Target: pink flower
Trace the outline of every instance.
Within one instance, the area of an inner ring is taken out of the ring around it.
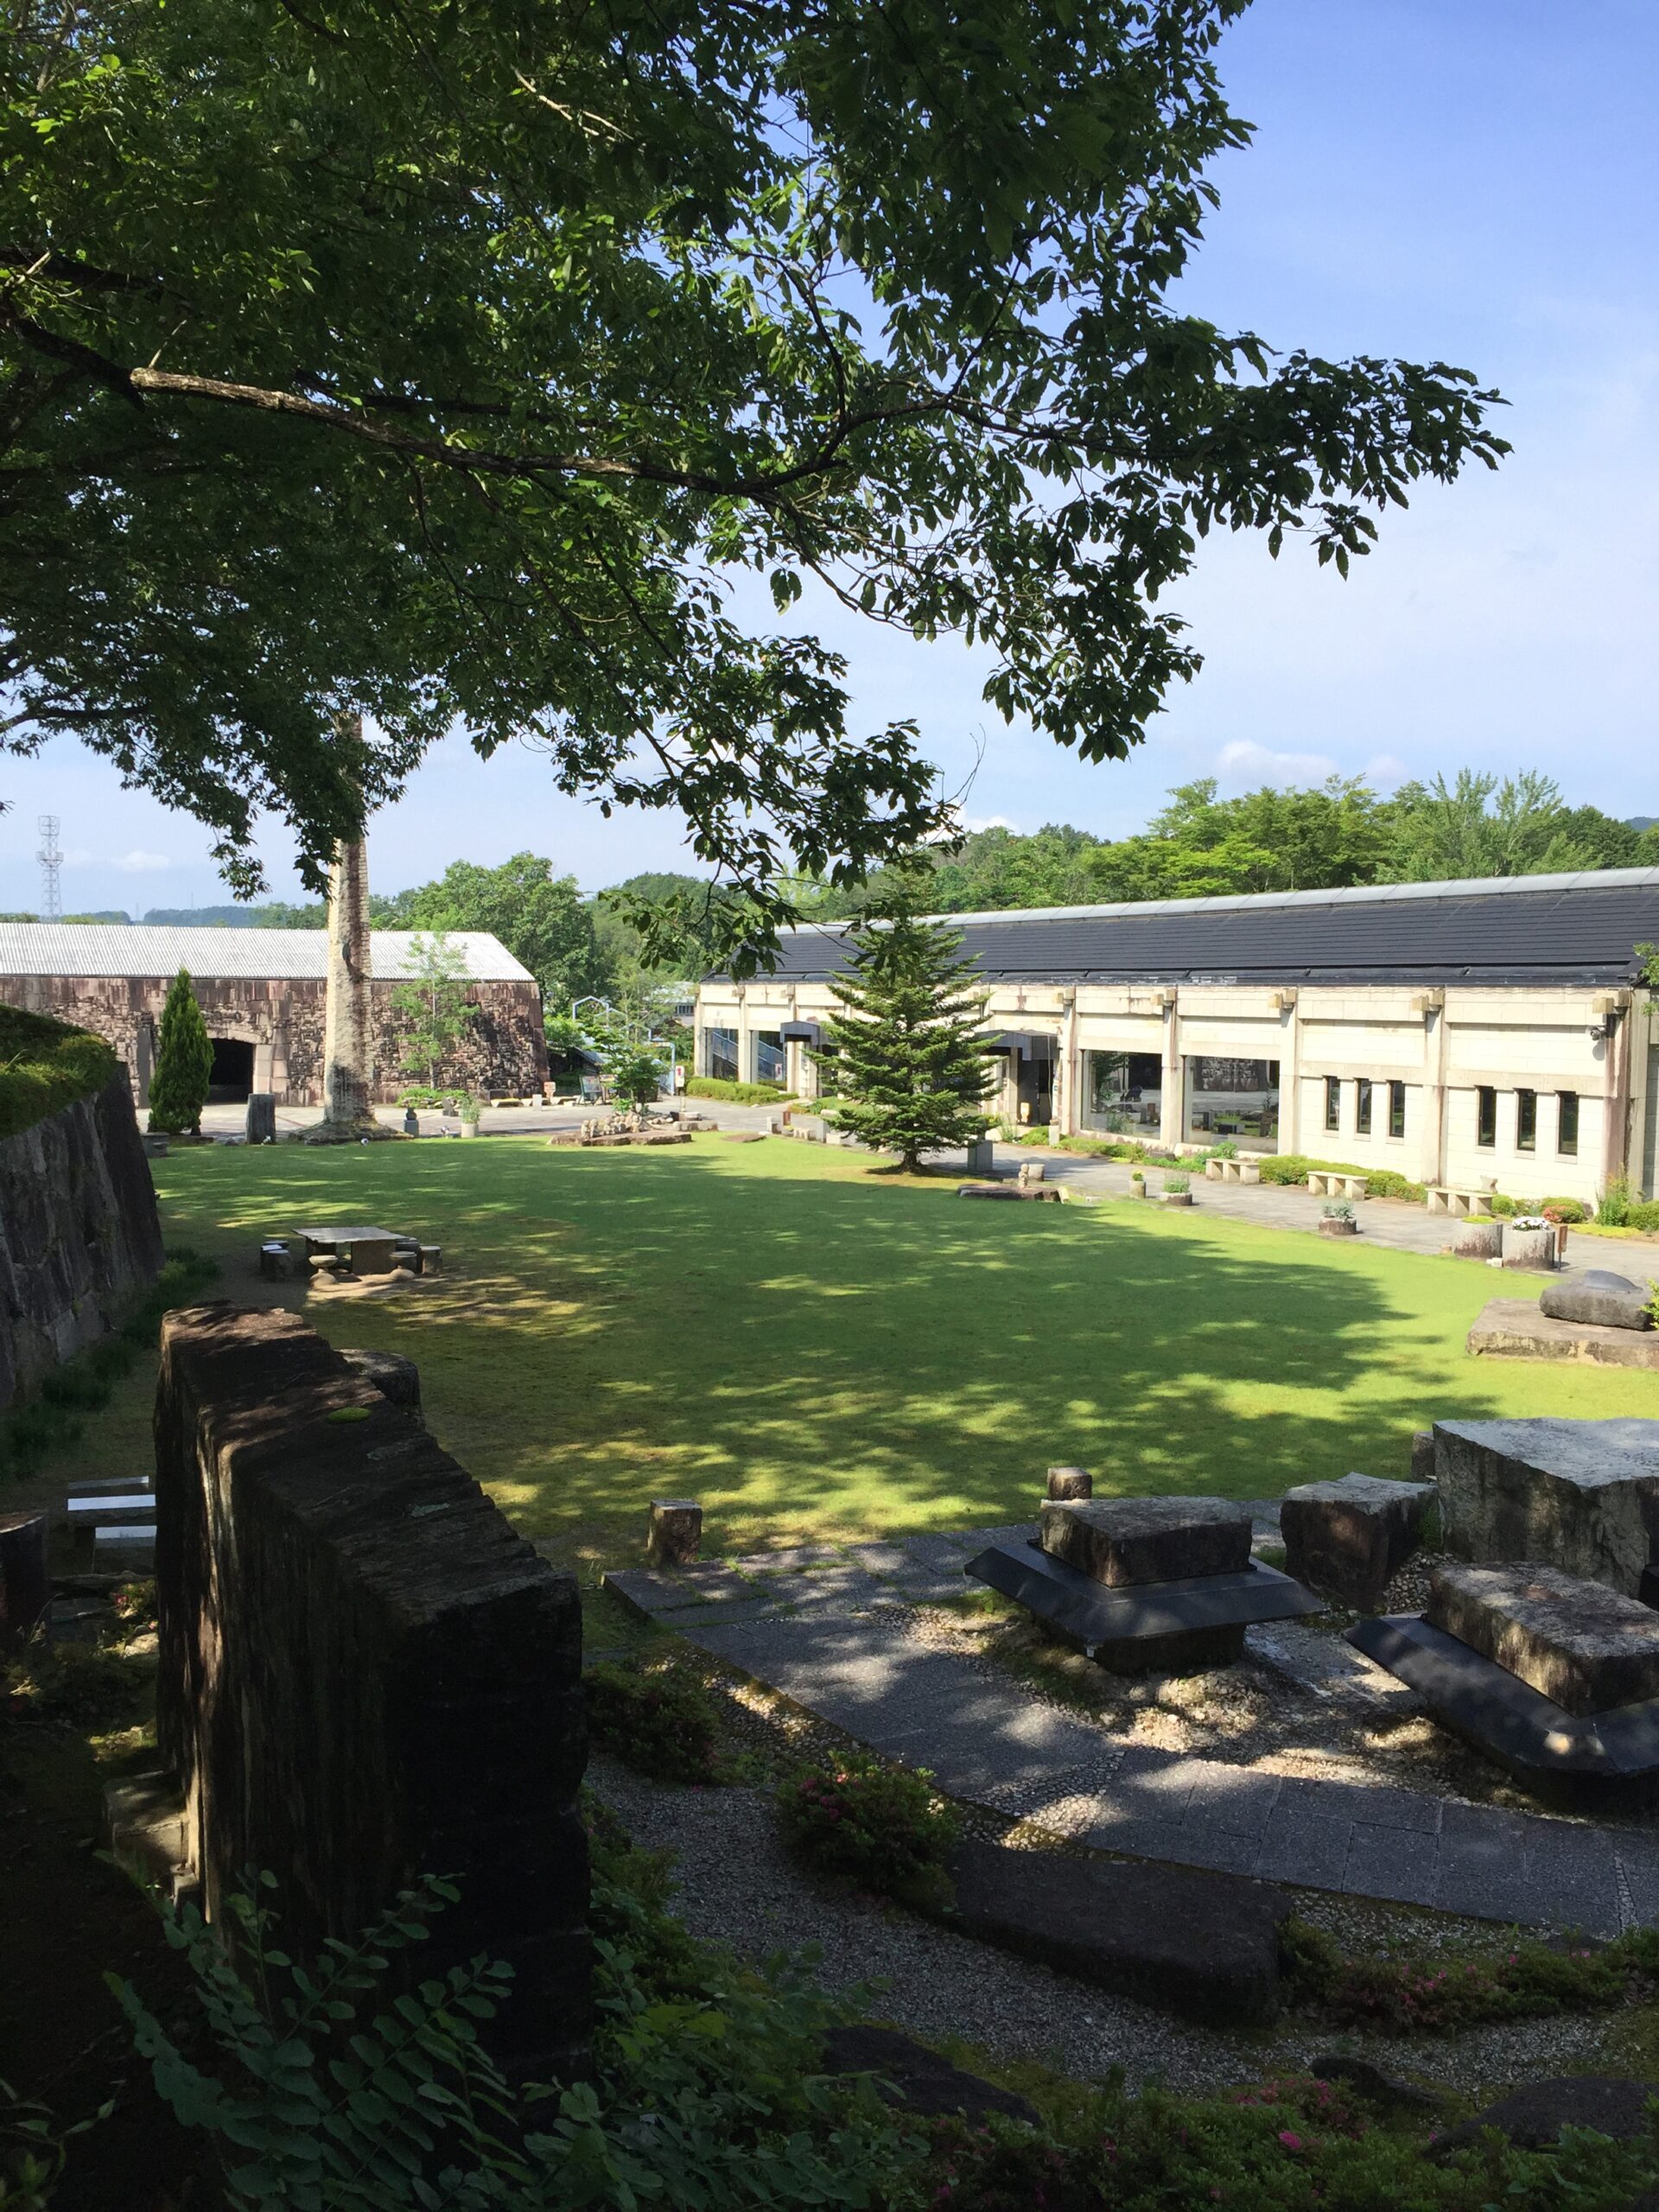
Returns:
[[[1294,2152],[1301,2151],[1303,2147],[1302,2139],[1292,2131],[1286,2130],[1280,2133],[1278,2139],[1281,2145],[1289,2151]]]

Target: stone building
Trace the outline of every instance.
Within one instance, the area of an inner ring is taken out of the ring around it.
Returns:
[[[180,968],[188,969],[214,1047],[212,1098],[227,1103],[264,1090],[290,1106],[321,1103],[327,951],[325,931],[0,923],[0,1001],[61,1019],[105,1036],[127,1065],[139,1105],[146,1105],[161,1015],[168,988]],[[465,958],[464,995],[476,1010],[444,1076],[488,1094],[539,1096],[547,1067],[541,995],[536,981],[493,935],[454,931],[447,943]],[[373,932],[371,942],[376,1039],[374,1096],[381,1102],[393,1100],[410,1079],[400,1069],[404,1054],[393,994],[408,981],[413,932]]]
[[[1593,1200],[1619,1174],[1644,1197],[1655,1196],[1659,1105],[1659,1035],[1636,947],[1659,943],[1659,869],[951,916],[988,993],[984,1041],[1000,1071],[991,1109],[1012,1122],[1049,1123],[1065,1135],[1131,1133],[1178,1149],[1231,1137],[1243,1153],[1284,1151],[1402,1173],[1413,1181]],[[788,931],[776,973],[746,985],[714,976],[700,987],[696,1014],[698,1074],[780,1082],[805,1097],[822,1087],[815,1045],[836,1009],[829,982],[844,961],[843,925],[815,925]]]

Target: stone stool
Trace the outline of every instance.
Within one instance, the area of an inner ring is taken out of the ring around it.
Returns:
[[[1502,1260],[1505,1268],[1554,1271],[1556,1266],[1557,1239],[1554,1225],[1548,1224],[1540,1229],[1522,1229],[1509,1222],[1503,1225]]]
[[[1426,1512],[1435,1494],[1433,1484],[1387,1480],[1352,1472],[1338,1479],[1300,1486],[1287,1491],[1281,1503],[1281,1521],[1287,1573],[1322,1593],[1363,1611],[1375,1610],[1389,1581],[1420,1547]]]
[[[1473,1217],[1461,1221],[1454,1237],[1452,1249],[1457,1255],[1484,1260],[1501,1257],[1503,1227],[1499,1221],[1484,1217]]]
[[[700,1548],[702,1517],[702,1504],[693,1501],[652,1500],[647,1548],[647,1564],[660,1567],[686,1566],[696,1561]]]
[[[1078,1466],[1050,1466],[1046,1471],[1046,1497],[1052,1501],[1085,1501],[1092,1498],[1092,1478],[1089,1471]]]
[[[441,1278],[442,1272],[442,1248],[435,1244],[423,1244],[418,1247],[418,1272],[423,1277]]]

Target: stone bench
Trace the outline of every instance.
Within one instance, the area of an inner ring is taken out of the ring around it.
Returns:
[[[1366,1193],[1367,1177],[1329,1171],[1309,1171],[1306,1185],[1313,1196],[1351,1200],[1363,1198]]]
[[[1492,1192],[1489,1190],[1475,1190],[1444,1185],[1430,1185],[1426,1191],[1426,1204],[1428,1213],[1462,1217],[1484,1212],[1489,1205]]]
[[[1262,1179],[1261,1166],[1255,1160],[1217,1159],[1212,1158],[1205,1163],[1205,1176],[1209,1180],[1244,1185],[1259,1185]]]

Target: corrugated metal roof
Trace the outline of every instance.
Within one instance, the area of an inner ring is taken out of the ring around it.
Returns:
[[[183,968],[201,978],[321,980],[327,976],[327,932],[321,931],[48,923],[0,924],[0,976],[166,977]],[[488,932],[448,932],[448,943],[466,958],[466,975],[474,981],[534,982],[533,976]],[[373,931],[371,939],[372,972],[382,979],[404,974],[416,931]]]
[[[1297,983],[1325,982],[1624,984],[1635,977],[1637,943],[1659,941],[1659,868],[1055,909],[1013,910],[943,917],[962,930],[964,951],[988,981]],[[785,932],[776,975],[780,980],[822,980],[843,966],[845,925],[812,925]]]

